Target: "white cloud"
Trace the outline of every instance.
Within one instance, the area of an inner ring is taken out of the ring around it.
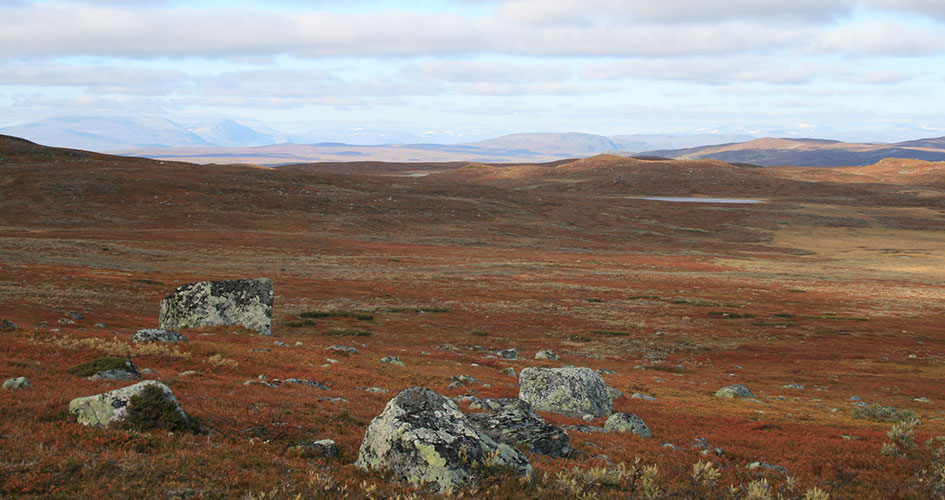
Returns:
[[[896,56],[905,57],[938,55],[945,52],[945,37],[942,37],[942,28],[922,27],[895,21],[882,20],[843,25],[824,31],[812,40],[809,46],[810,50],[817,53],[842,53],[863,56]]]

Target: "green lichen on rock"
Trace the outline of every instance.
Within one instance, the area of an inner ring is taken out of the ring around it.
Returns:
[[[389,472],[395,480],[416,485],[425,485],[437,493],[461,486],[487,472],[491,467],[506,468],[520,475],[531,475],[532,469],[527,459],[521,452],[497,442],[472,426],[454,402],[426,388],[414,387],[403,390],[389,402],[382,413],[370,423],[363,439],[356,464],[359,468]]]
[[[273,300],[273,282],[267,278],[237,280],[194,282],[177,288],[173,293],[160,302],[159,329],[174,330],[185,328],[231,325],[241,326],[264,335],[272,335],[271,324]]]
[[[747,386],[740,384],[736,384],[720,388],[715,394],[716,397],[729,398],[753,398],[755,397],[751,390]]]
[[[632,433],[643,438],[651,438],[652,434],[649,428],[641,418],[632,414],[620,412],[612,414],[605,423],[604,429],[611,432],[617,432]]]
[[[160,428],[170,430],[193,430],[195,425],[180,407],[170,388],[159,382],[149,380],[111,391],[91,396],[73,399],[69,405],[69,412],[76,416],[77,422],[88,426],[103,427],[113,425],[121,426],[123,422],[131,418],[130,428],[143,430]],[[178,413],[182,418],[175,417],[168,412],[172,410]],[[182,426],[181,422],[189,422],[189,425]]]
[[[530,403],[535,410],[552,412],[573,417],[581,417],[587,413],[596,417],[611,415],[613,411],[613,401],[609,390],[600,374],[588,368],[565,367],[561,368],[546,368],[530,367],[522,370],[519,376],[520,391],[519,398]]]

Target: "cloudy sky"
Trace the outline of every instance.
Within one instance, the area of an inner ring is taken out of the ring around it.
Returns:
[[[263,123],[290,133],[366,130],[416,134],[435,142],[453,142],[514,132],[576,131],[603,134],[721,132],[848,138],[909,138],[945,135],[945,0],[315,0],[215,1],[139,0],[0,0],[0,127],[63,115],[157,116],[188,124],[223,118]]]

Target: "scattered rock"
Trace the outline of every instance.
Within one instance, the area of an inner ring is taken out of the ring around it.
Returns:
[[[658,401],[658,399],[652,396],[646,394],[640,393],[634,393],[631,395],[631,399],[639,399],[647,401]]]
[[[569,431],[587,433],[606,433],[610,431],[608,431],[601,427],[592,426],[586,425],[562,425],[561,427]]]
[[[404,366],[403,361],[399,357],[395,356],[386,356],[380,359],[380,363],[390,364],[398,366]]]
[[[513,377],[517,377],[517,375],[514,368],[510,366],[501,370],[500,373]]]
[[[450,388],[455,388],[463,386],[470,384],[478,384],[481,382],[479,380],[469,375],[461,374],[449,378],[449,381],[451,381]]]
[[[348,399],[337,397],[322,397],[317,399],[317,401],[321,402],[342,403],[349,403]]]
[[[255,379],[251,379],[244,382],[243,385],[249,386],[250,385],[261,385],[265,387],[272,388],[277,388],[278,386],[272,383],[268,382],[264,380]]]
[[[854,395],[847,399],[849,401],[862,401],[862,399],[861,397],[857,395]]]
[[[57,321],[58,324],[65,325],[70,325],[75,324],[75,321],[71,319],[67,318],[62,318]]]
[[[607,389],[609,394],[612,399],[617,399],[625,396],[623,392],[619,390],[614,388],[608,387]]]
[[[178,376],[183,377],[187,377],[198,376],[203,375],[198,371],[192,370],[188,370],[179,373]]]
[[[470,422],[478,429],[497,441],[519,449],[523,447],[529,451],[555,457],[566,456],[570,451],[568,435],[563,429],[546,423],[532,408],[528,403],[519,399],[511,398],[507,399],[482,399],[470,405],[470,408],[481,408],[487,412],[466,415]]]
[[[283,383],[290,384],[294,384],[317,388],[323,390],[329,390],[330,388],[325,384],[317,381],[305,379],[292,378],[288,378],[284,380],[283,379]]]
[[[289,344],[286,343],[281,341],[273,341],[274,345],[282,347],[289,347]]]
[[[148,368],[145,368],[140,370],[141,375],[148,374],[159,374],[160,372],[156,370]]]
[[[151,387],[155,388],[161,391],[163,399],[184,419],[188,418],[179,405],[171,389],[160,382],[148,380],[140,382],[133,385],[96,395],[73,399],[69,405],[69,412],[76,415],[78,423],[89,426],[103,427],[112,423],[121,422],[128,418],[131,410],[132,398],[142,395]]]
[[[142,343],[171,343],[188,342],[188,338],[179,332],[159,329],[143,329],[137,331],[131,338],[131,342]]]
[[[130,359],[112,358],[100,358],[75,368],[73,373],[87,373],[97,369],[102,368],[86,377],[90,380],[114,380],[118,381],[135,380],[141,379],[141,374],[135,365]]]
[[[337,345],[333,345],[326,347],[326,350],[330,350],[345,353],[352,354],[357,352],[357,348],[349,346]]]
[[[790,389],[803,390],[805,389],[805,386],[801,384],[797,384],[793,383],[791,384],[787,384],[782,386],[782,388]]]
[[[535,360],[558,360],[561,358],[556,354],[549,350],[540,350],[535,355]]]
[[[269,278],[222,281],[204,281],[187,284],[177,288],[173,293],[161,301],[159,327],[168,330],[177,330],[183,328],[225,325],[239,325],[263,335],[271,335],[271,323],[273,299],[273,283]]]
[[[0,331],[14,331],[18,329],[18,325],[12,321],[5,319],[0,320]]]
[[[756,461],[751,463],[746,466],[747,469],[752,470],[760,469],[772,471],[780,473],[786,476],[789,472],[788,469],[782,466],[761,462]]]
[[[599,369],[598,372],[603,375],[614,375],[617,373],[614,371],[609,369],[603,368]]]
[[[183,500],[191,498],[204,498],[208,491],[204,489],[186,488],[175,488],[167,491],[166,495],[169,500],[176,500],[178,499]]]
[[[103,329],[107,327],[106,324],[102,323],[96,323],[93,325],[97,328]]]
[[[565,367],[561,368],[546,368],[530,367],[522,370],[519,378],[520,388],[519,398],[531,404],[534,409],[541,411],[548,411],[572,417],[580,417],[587,413],[596,417],[609,416],[613,411],[613,404],[611,396],[600,374],[588,368]]]
[[[376,387],[355,387],[355,390],[364,391],[364,392],[373,393],[387,393],[390,391],[387,389]]]
[[[327,439],[313,441],[301,442],[289,447],[289,450],[298,452],[302,458],[332,458],[337,457],[339,452],[337,444],[333,440]]]
[[[523,476],[531,475],[532,469],[526,457],[520,452],[495,440],[473,427],[454,402],[426,388],[412,387],[403,391],[389,401],[383,412],[370,423],[361,445],[356,465],[363,469],[390,471],[394,480],[415,485],[428,485],[432,491],[444,492],[452,488],[462,486],[482,472],[489,466],[504,466]]]
[[[17,377],[6,380],[2,385],[2,389],[6,390],[15,391],[25,389],[29,389],[32,385],[29,380],[25,377]]]
[[[516,348],[511,348],[500,351],[497,353],[500,358],[510,360],[518,360],[519,356]]]
[[[724,387],[718,390],[715,394],[716,397],[731,398],[753,398],[755,397],[751,390],[744,385],[739,384]]]
[[[83,320],[84,316],[81,314],[77,312],[73,311],[70,311],[67,313],[70,318],[77,321],[79,320]]]
[[[913,398],[913,401],[923,403],[929,403],[931,402],[929,398],[923,397],[916,397],[918,398]]]
[[[701,454],[706,455],[710,453],[714,453],[720,457],[723,453],[722,449],[718,447],[714,447],[710,444],[706,438],[694,438],[694,443],[691,447],[700,451]]]
[[[611,415],[604,424],[604,429],[613,432],[626,432],[635,434],[643,438],[648,438],[652,437],[651,431],[640,417],[627,413],[619,412]]]
[[[271,352],[271,349],[267,348],[255,348],[250,350],[252,352]]]

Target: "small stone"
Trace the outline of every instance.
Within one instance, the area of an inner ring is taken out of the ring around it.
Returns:
[[[450,385],[451,388],[454,388],[470,384],[477,384],[481,382],[474,377],[463,374],[460,375],[453,376],[448,379],[452,382]]]
[[[12,321],[5,319],[0,320],[0,331],[14,331],[18,329],[18,325]]]
[[[331,345],[325,349],[328,350],[352,354],[357,352],[357,348],[349,346],[337,345]]]
[[[750,470],[760,469],[778,472],[782,474],[787,475],[789,471],[788,469],[782,466],[761,462],[756,461],[751,463],[745,467]]]
[[[106,324],[102,323],[96,323],[93,325],[97,328],[103,329],[107,327]]]
[[[517,375],[514,368],[510,366],[501,370],[500,373],[513,377],[517,377]]]
[[[806,389],[804,385],[792,383],[792,384],[783,385],[782,388],[791,389],[802,390]]]
[[[75,311],[69,311],[67,314],[74,320],[83,320],[84,316],[81,314]]]
[[[694,438],[694,443],[691,447],[700,451],[701,454],[706,455],[710,453],[714,453],[720,457],[723,453],[722,449],[718,447],[714,447],[710,444],[706,438],[698,437],[700,438]]]
[[[516,348],[511,348],[500,351],[497,353],[500,358],[510,360],[518,360],[519,356]]]
[[[178,376],[183,377],[199,376],[201,373],[197,371],[193,370],[188,370],[179,373]]]
[[[559,356],[553,352],[549,350],[541,350],[536,353],[534,358],[537,360],[560,360]]]
[[[848,401],[862,401],[862,399],[861,397],[857,395],[854,395],[849,398],[848,397]]]
[[[913,401],[923,403],[929,403],[931,402],[930,399],[929,399],[925,397],[916,397],[918,398],[914,398]]]
[[[271,352],[271,349],[267,348],[255,348],[250,350],[252,352]]]
[[[120,381],[133,380],[137,380],[141,378],[141,373],[130,359],[128,360],[124,360],[124,367],[100,371],[88,377],[89,380],[115,380]]]
[[[651,431],[640,417],[628,413],[618,412],[610,416],[604,424],[604,429],[614,432],[619,432],[632,433],[643,438],[648,438],[652,437]]]
[[[740,384],[736,384],[720,388],[715,394],[716,397],[731,398],[755,398],[754,394],[744,385]]]
[[[338,397],[322,397],[317,399],[320,402],[343,403],[348,403],[349,401],[347,399]]]
[[[31,382],[25,377],[17,377],[6,380],[2,385],[2,389],[13,391],[28,389],[32,386]]]
[[[332,440],[328,439],[316,440],[318,441],[303,442],[293,445],[288,449],[298,452],[302,458],[332,458],[337,457],[339,452],[337,444]]]
[[[142,343],[175,343],[188,342],[187,337],[178,332],[159,329],[143,329],[137,331],[131,338],[131,342]]]
[[[70,325],[75,324],[75,321],[71,319],[67,318],[63,318],[58,320],[58,324],[65,325]]]
[[[282,347],[289,347],[289,344],[281,341],[276,340],[278,341],[274,341],[274,345]]]
[[[386,356],[382,358],[381,357],[380,362],[382,363],[394,365],[399,366],[405,366],[403,362],[399,357],[395,356]]]
[[[288,378],[282,381],[287,384],[294,384],[317,388],[323,390],[329,390],[330,388],[325,384],[317,381],[305,379],[292,378]]]
[[[614,375],[617,373],[613,370],[607,369],[606,368],[602,368],[598,370],[598,374],[599,373],[603,375]]]
[[[634,393],[631,395],[631,399],[639,399],[647,401],[658,401],[658,399],[652,396],[646,394],[640,393]]]
[[[160,372],[156,370],[148,368],[143,368],[145,369],[141,369],[140,372],[142,374],[159,374]]]
[[[582,416],[582,420],[583,420],[586,422],[591,422],[595,419],[594,415],[590,414],[585,414]]]
[[[277,388],[278,386],[272,383],[262,380],[255,379],[251,379],[244,382],[243,385],[249,386],[250,385],[261,385],[265,387],[272,388]]]

